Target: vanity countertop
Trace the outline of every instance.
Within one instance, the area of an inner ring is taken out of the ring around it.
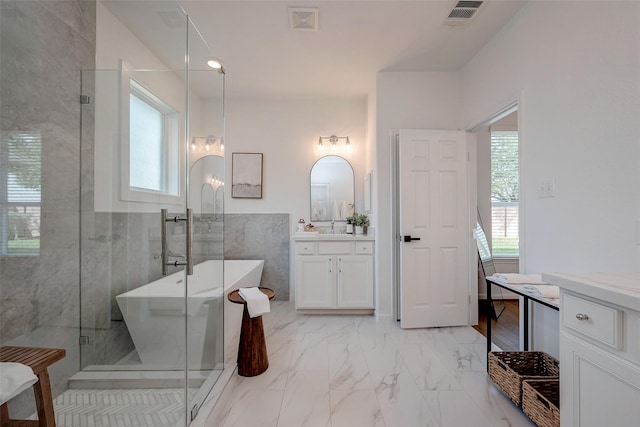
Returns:
[[[558,286],[563,289],[615,304],[635,310],[640,312],[640,272],[625,273],[605,272],[581,273],[567,273],[556,272],[552,273],[543,273],[542,278],[545,282]]]
[[[291,238],[295,241],[320,241],[335,240],[358,241],[374,241],[376,236],[372,235],[365,235],[343,234],[328,234],[306,233],[294,233]]]

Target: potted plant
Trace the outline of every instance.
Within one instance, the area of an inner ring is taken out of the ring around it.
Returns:
[[[358,234],[363,234],[364,232],[364,227],[369,225],[369,220],[367,216],[368,215],[355,213],[354,214],[352,218],[352,221],[355,227],[355,233]]]
[[[353,227],[353,216],[348,216],[346,219],[347,223],[346,228],[346,233],[349,234],[353,234],[354,232]]]

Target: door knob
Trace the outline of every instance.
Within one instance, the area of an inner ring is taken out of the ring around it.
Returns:
[[[413,238],[409,235],[405,235],[404,238],[404,242],[410,242],[414,240],[420,240],[420,238]]]

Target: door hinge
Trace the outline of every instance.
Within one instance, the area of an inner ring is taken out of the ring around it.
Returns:
[[[86,95],[80,95],[80,104],[90,104],[90,96]]]
[[[90,342],[89,336],[85,336],[81,335],[80,337],[79,335],[79,344],[82,345],[88,345]]]

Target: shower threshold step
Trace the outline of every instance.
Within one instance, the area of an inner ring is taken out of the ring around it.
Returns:
[[[185,375],[184,371],[152,371],[148,370],[142,371],[109,371],[101,370],[99,371],[82,371],[75,374],[69,379],[68,385],[70,389],[118,389],[167,388],[180,388],[185,386]],[[199,388],[205,380],[211,371],[197,371],[195,372],[190,372],[187,384],[187,388]]]

